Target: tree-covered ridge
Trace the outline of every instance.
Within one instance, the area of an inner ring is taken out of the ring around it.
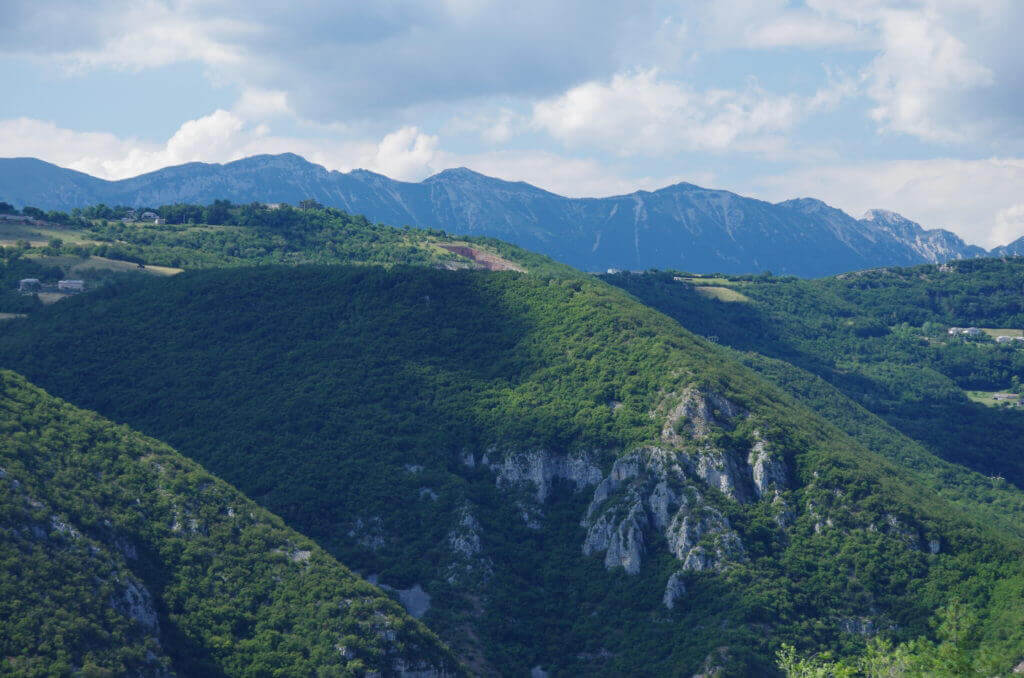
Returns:
[[[974,648],[993,648],[1005,666],[1018,659],[1020,606],[1001,617],[998,582],[1019,580],[1020,535],[990,519],[982,504],[992,495],[1012,507],[1021,504],[1016,489],[947,498],[934,492],[941,463],[922,452],[917,469],[898,465],[887,452],[860,444],[736,362],[735,357],[593,277],[529,275],[396,267],[267,267],[258,269],[187,272],[172,279],[123,281],[17,321],[0,341],[0,358],[66,398],[158,435],[239,487],[348,564],[402,590],[421,584],[434,600],[424,619],[485,672],[516,675],[540,665],[555,675],[648,675],[697,671],[706,664],[748,673],[771,671],[779,643],[849,655],[864,647],[863,628],[881,629],[900,640],[931,634],[928,618],[957,594],[983,619]],[[657,485],[655,461],[666,458],[689,469],[664,479],[664,487],[694,506],[704,534],[658,530],[647,484]],[[757,449],[776,459],[774,486],[729,485],[730,463]],[[602,523],[643,540],[637,561],[613,558],[597,538]],[[681,602],[667,609],[664,600],[674,576]],[[545,469],[559,469],[545,492]],[[616,490],[612,476],[630,481]]]
[[[372,669],[388,674],[406,667],[460,673],[452,657],[435,636],[374,587],[361,580],[316,546],[235,490],[163,444],[53,398],[10,371],[0,373],[0,617],[0,674],[26,676],[202,675],[206,676],[363,675]]]
[[[219,199],[210,205],[167,205],[148,211],[101,205],[73,210],[71,214],[41,211],[28,207],[21,211],[36,221],[26,225],[7,225],[9,245],[5,258],[15,254],[39,257],[66,255],[96,256],[142,264],[186,269],[269,264],[409,264],[455,268],[475,266],[473,259],[452,251],[450,245],[471,243],[487,252],[499,249],[514,262],[524,258],[541,268],[557,266],[546,258],[489,238],[459,239],[437,229],[398,228],[370,221],[363,217],[305,200],[298,208],[287,204],[266,205],[258,203],[238,205]]]
[[[1024,318],[1024,260],[962,260],[945,265],[870,271],[811,281],[767,276],[696,277],[669,272],[604,276],[611,282],[672,317],[691,330],[733,348],[774,358],[811,372],[940,457],[1024,488],[1024,454],[1019,446],[1024,434],[1024,408],[994,409],[970,400],[965,390],[996,392],[1015,389],[1024,375],[1024,343],[997,343],[989,336],[968,337],[947,334],[948,327],[979,327],[1018,331]],[[727,302],[708,294],[709,289],[725,289],[743,295],[747,302]]]

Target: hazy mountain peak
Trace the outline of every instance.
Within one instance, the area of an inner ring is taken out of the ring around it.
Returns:
[[[869,209],[861,219],[887,225],[902,225],[900,226],[912,225],[921,228],[920,225],[893,211],[874,208],[876,209]]]

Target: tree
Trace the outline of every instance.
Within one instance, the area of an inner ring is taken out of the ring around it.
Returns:
[[[230,210],[231,202],[226,200],[216,200],[205,209],[204,220],[207,223],[213,225],[221,225],[226,223],[230,220],[231,216]]]

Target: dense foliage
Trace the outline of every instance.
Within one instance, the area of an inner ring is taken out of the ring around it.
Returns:
[[[55,305],[14,323],[0,341],[0,360],[62,396],[166,440],[277,513],[344,562],[399,588],[423,584],[434,598],[425,620],[484,671],[515,675],[539,664],[557,674],[655,675],[696,671],[708,662],[736,672],[771,672],[779,643],[848,655],[864,648],[864,637],[844,629],[865,616],[885,625],[899,642],[933,634],[928,622],[934,611],[959,595],[981,619],[973,651],[984,648],[1009,668],[1024,641],[1024,607],[998,587],[1020,582],[1021,536],[993,517],[988,501],[1024,516],[1018,490],[969,483],[921,448],[899,457],[899,434],[887,429],[878,447],[859,443],[738,363],[731,352],[700,339],[597,279],[579,275],[549,276],[414,268],[266,267],[190,272],[165,280],[127,280]],[[791,528],[776,523],[767,502],[740,505],[709,489],[708,498],[728,516],[751,556],[726,571],[690,574],[685,606],[669,612],[660,604],[665,578],[678,564],[654,543],[638,577],[605,571],[599,559],[581,556],[583,495],[562,491],[547,505],[538,530],[523,523],[521,506],[495,484],[493,471],[461,462],[466,450],[593,450],[607,467],[615,456],[659,439],[659,407],[668,395],[694,385],[711,387],[753,412],[753,423],[779,440],[796,472],[795,486],[787,495],[797,513]],[[481,525],[482,558],[471,577],[454,577],[450,534],[470,508]],[[908,524],[942,545],[940,554],[924,552],[874,525]]]
[[[604,276],[608,280],[679,321],[685,327],[735,349],[779,359],[817,375],[856,402],[942,458],[1024,487],[1024,408],[991,408],[970,400],[964,390],[1003,391],[1014,389],[1024,375],[1024,342],[998,344],[986,335],[974,339],[948,335],[949,326],[1019,330],[1024,322],[1024,260],[961,260],[947,265],[871,271],[818,280],[767,277],[692,278],[669,272]],[[723,301],[706,292],[724,287],[745,296],[748,302]]]
[[[372,669],[391,671],[397,663],[456,670],[452,657],[429,631],[406,615],[399,606],[273,516],[168,447],[49,396],[11,372],[0,372],[0,660],[0,676],[163,676],[168,670],[183,675],[224,676],[356,676]]]

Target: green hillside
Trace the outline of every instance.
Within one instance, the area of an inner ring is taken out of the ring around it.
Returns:
[[[968,391],[1001,392],[1019,390],[1024,374],[1024,342],[997,343],[987,332],[975,337],[948,334],[949,327],[1000,328],[995,334],[1014,334],[1024,323],[1024,259],[958,261],[946,265],[869,271],[810,281],[791,278],[736,276],[725,278],[694,277],[668,272],[603,277],[680,322],[685,328],[735,349],[777,359],[811,372],[937,456],[1024,489],[1024,408],[986,406],[969,398]],[[727,303],[701,293],[708,287],[724,285],[746,297],[749,302]]]
[[[770,674],[782,642],[813,652],[859,653],[872,634],[907,640],[936,633],[928,620],[957,597],[978,617],[962,650],[1005,673],[1024,653],[1024,604],[1020,599],[1022,493],[941,461],[919,446],[904,452],[901,436],[864,410],[850,419],[817,416],[815,396],[776,386],[736,360],[737,354],[700,338],[610,286],[588,276],[418,268],[414,267],[271,267],[187,272],[169,279],[126,279],[9,322],[0,338],[0,364],[18,370],[61,397],[161,438],[230,482],[351,567],[401,591],[424,589],[431,599],[424,618],[478,673],[519,675],[539,666],[553,675],[674,675],[721,669],[728,675]]]
[[[127,276],[173,275],[184,269],[217,268],[259,265],[329,264],[414,265],[455,269],[466,268],[530,270],[560,275],[572,270],[547,258],[491,238],[460,238],[436,229],[399,228],[371,222],[364,217],[317,205],[296,208],[288,205],[236,205],[219,200],[209,206],[171,205],[158,208],[162,221],[138,220],[136,210],[98,206],[74,210],[73,214],[26,209],[39,223],[0,223],[0,312],[30,312],[60,298],[54,294],[29,295],[17,293],[19,279],[34,278],[51,287],[61,278],[83,279],[90,290]]]
[[[285,527],[282,521],[165,445],[51,397],[12,372],[0,371],[0,646],[0,676],[360,676],[373,669],[390,675],[409,668],[455,676],[459,671],[451,655],[431,633],[377,589],[352,574],[310,540]]]

